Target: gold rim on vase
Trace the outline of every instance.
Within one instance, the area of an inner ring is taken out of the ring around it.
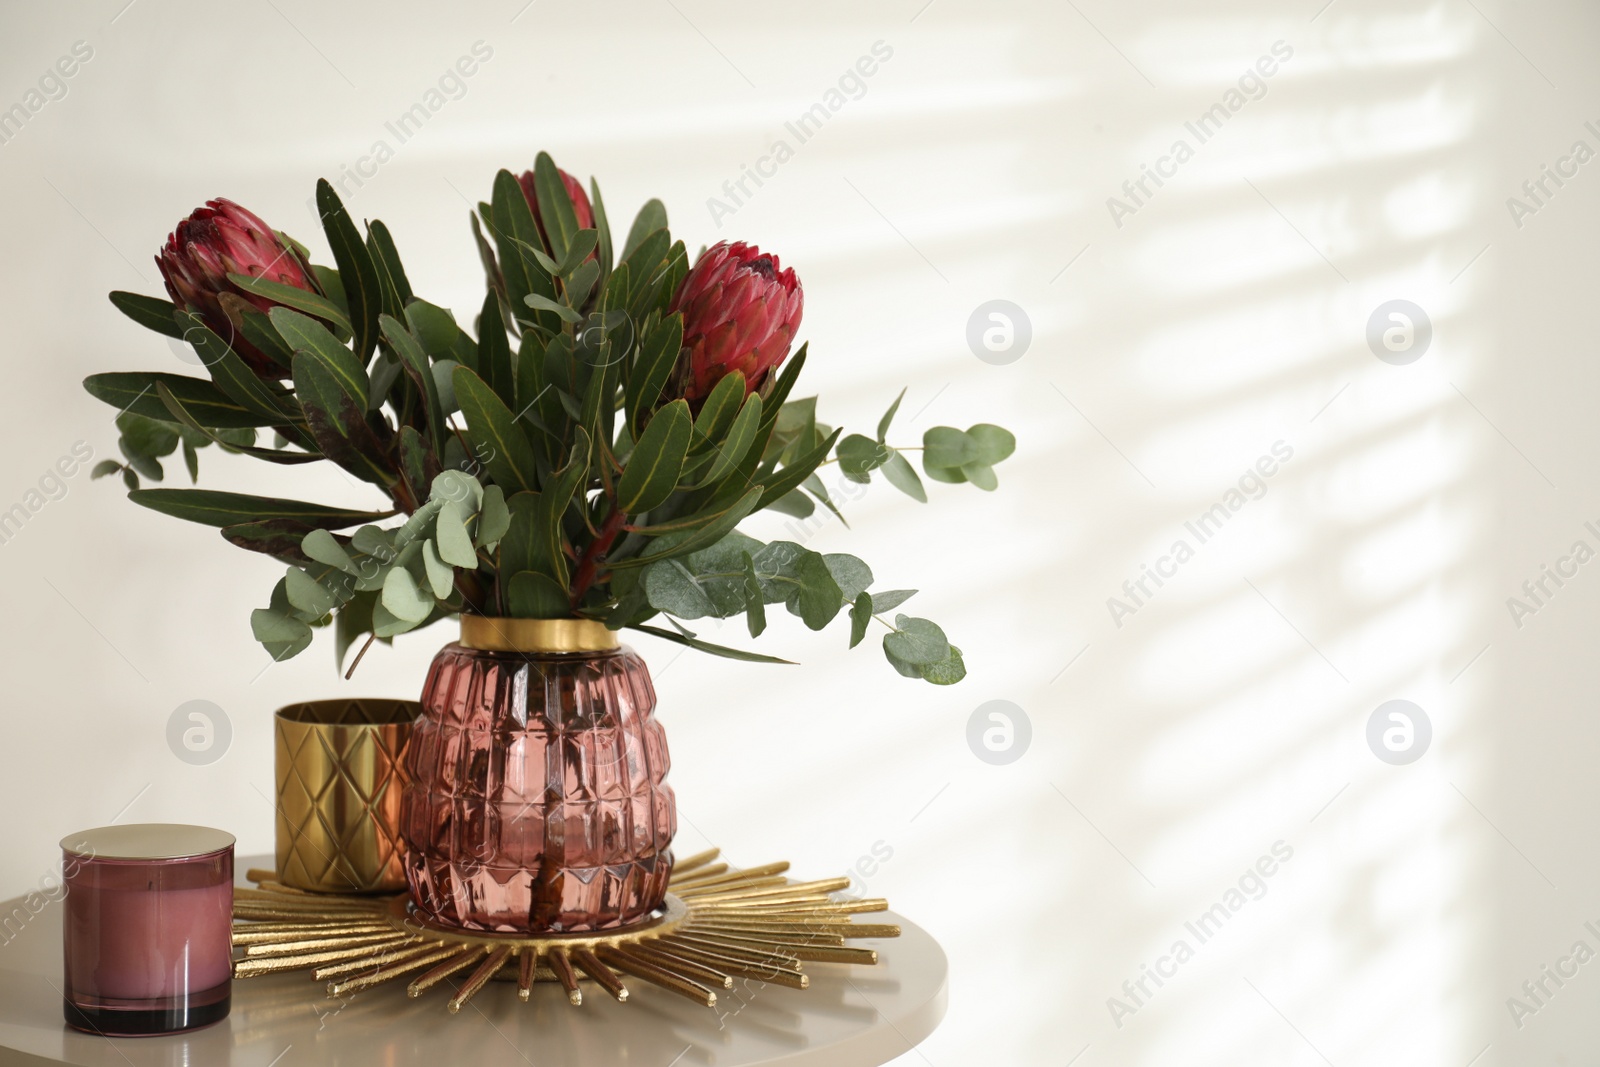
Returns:
[[[568,654],[613,651],[620,647],[619,635],[599,621],[579,618],[544,619],[492,617],[464,613],[460,616],[461,646],[477,650],[537,654]]]

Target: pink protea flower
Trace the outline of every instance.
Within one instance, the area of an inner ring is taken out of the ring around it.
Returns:
[[[787,357],[803,313],[803,289],[792,268],[781,269],[778,257],[741,242],[721,242],[706,250],[679,285],[668,311],[684,313],[684,355],[680,363],[684,396],[693,403],[703,400],[723,377],[735,370],[744,374],[747,392],[761,388],[768,374]]]
[[[572,201],[579,229],[594,229],[595,225],[593,209],[581,182],[563,169],[557,168],[563,184]],[[546,249],[551,246],[541,214],[535,189],[535,172],[529,169],[519,176],[518,180],[533,214],[535,222]],[[595,258],[592,252],[589,258]]]
[[[230,293],[266,313],[276,302],[244,291],[227,278],[228,273],[247,274],[320,294],[312,268],[259,217],[227,199],[212,199],[179,223],[155,259],[172,300],[197,312],[209,328],[222,337],[257,374],[267,378],[284,378],[289,372],[245,339],[220,298]]]

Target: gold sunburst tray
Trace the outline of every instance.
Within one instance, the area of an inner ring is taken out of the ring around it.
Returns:
[[[337,896],[296,890],[278,882],[274,872],[251,870],[248,876],[258,887],[235,889],[233,938],[235,978],[309,969],[334,997],[408,978],[407,991],[412,998],[464,972],[446,1007],[455,1014],[496,977],[515,979],[521,999],[528,1000],[535,982],[559,982],[573,1006],[583,1003],[582,979],[587,979],[621,1002],[630,995],[620,972],[711,1007],[717,1003],[717,990],[732,989],[735,977],[807,989],[806,963],[877,964],[875,949],[845,945],[850,940],[898,937],[898,925],[857,923],[854,915],[888,910],[886,899],[838,899],[835,894],[849,885],[848,877],[797,883],[786,877],[787,861],[734,870],[714,848],[676,863],[663,908],[652,919],[612,931],[531,937],[463,931],[426,924],[410,911],[406,897]]]

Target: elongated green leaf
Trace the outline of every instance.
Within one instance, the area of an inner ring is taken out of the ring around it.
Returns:
[[[378,220],[372,220],[368,225],[368,240],[369,252],[377,268],[386,294],[392,292],[395,301],[392,308],[386,307],[391,315],[400,316],[412,298],[412,292],[392,236],[385,224]]]
[[[522,428],[517,424],[511,411],[479,376],[466,367],[458,367],[452,376],[456,397],[468,424],[468,434],[477,453],[476,459],[487,468],[493,480],[508,490],[536,490],[539,484],[534,452]]]
[[[201,435],[207,441],[216,443],[224,450],[284,465],[295,465],[318,461],[325,458],[321,453],[269,449],[231,443],[224,435],[204,426],[172,392],[166,384],[158,382],[156,386],[157,393],[173,419]]]
[[[705,484],[714,485],[734,471],[754,445],[762,416],[763,402],[759,393],[752,393],[745,401],[728,432],[725,440],[716,446],[716,456],[704,480]]]
[[[524,297],[524,302],[527,306],[536,310],[554,314],[563,321],[569,323],[578,323],[584,320],[582,313],[560,301],[537,293],[531,293]]]
[[[602,270],[602,278],[612,270],[614,263],[612,237],[604,202],[596,179],[591,176],[590,187],[590,197],[598,238],[597,254]]]
[[[914,468],[901,452],[895,450],[881,468],[886,479],[899,490],[924,504],[928,501],[926,490]]]
[[[747,391],[743,374],[734,370],[721,378],[706,398],[694,423],[693,451],[698,452],[709,449],[719,442],[737,415],[745,399]]]
[[[903,388],[895,400],[880,420],[877,430],[877,440],[880,444],[885,443],[888,431],[905,395],[907,390]]]
[[[825,458],[843,430],[835,429],[823,442],[777,473],[766,482],[766,488],[758,508],[765,507],[775,500],[802,484]]]
[[[311,291],[279,282],[246,274],[228,274],[229,280],[247,292],[262,297],[332,324],[347,337],[351,332],[350,319],[342,307],[329,298]]]
[[[553,331],[559,322],[547,313],[528,313],[523,311],[525,299],[530,293],[553,299],[557,294],[550,273],[531,255],[530,248],[542,247],[542,240],[526,197],[517,178],[503,168],[495,177],[490,216],[486,219],[499,254],[499,267],[504,280],[509,313],[519,318],[527,318]]]
[[[206,525],[222,527],[273,519],[293,519],[312,527],[338,529],[379,521],[394,513],[359,511],[291,500],[197,489],[162,489],[138,489],[128,495],[135,503],[170,516]]]
[[[683,336],[683,319],[681,314],[675,314],[664,319],[644,338],[625,390],[625,403],[631,428],[636,432],[644,426],[645,417],[657,404],[679,358]]]
[[[309,565],[312,561],[305,553],[302,546],[304,538],[316,528],[296,519],[268,519],[259,521],[222,526],[219,531],[227,541],[239,547],[271,556],[284,563],[296,565]]]
[[[435,443],[444,439],[444,415],[428,356],[421,343],[401,321],[388,315],[380,316],[380,325],[384,338],[399,357],[406,372],[423,398],[429,440]]]
[[[748,662],[793,665],[793,661],[713,644],[677,631],[640,624],[630,627],[631,629],[683,645],[699,651],[725,658]]]
[[[510,525],[510,516],[502,488],[498,485],[490,485],[485,488],[480,507],[480,515],[474,538],[474,547],[485,548],[493,548],[505,535]]]
[[[345,289],[352,331],[354,353],[358,361],[364,365],[376,347],[379,331],[378,319],[382,309],[382,296],[376,267],[358,231],[330,183],[323,179],[318,181],[316,198],[319,213]]]
[[[287,308],[271,309],[269,316],[275,329],[293,351],[313,354],[338,381],[342,390],[355,399],[364,413],[369,407],[369,379],[362,363],[321,324],[314,319]]]
[[[488,294],[483,304],[479,322],[478,361],[478,373],[508,407],[516,402],[516,387],[517,371],[498,302],[492,294]]]
[[[698,529],[679,534],[670,534],[651,543],[648,551],[636,557],[607,562],[613,571],[627,570],[649,565],[663,559],[676,558],[710,547],[734,530],[738,523],[755,510],[764,488],[757,484],[745,493],[731,506],[724,509],[713,521]]]
[[[622,251],[621,260],[626,261],[643,240],[653,232],[666,230],[668,226],[667,212],[663,203],[658,199],[651,199],[642,206],[631,227]]]
[[[164,385],[202,425],[214,428],[252,428],[270,425],[277,420],[247,409],[224,393],[211,381],[161,372],[109,372],[90,376],[82,383],[89,394],[113,407],[149,418],[168,419],[170,415],[156,388],[157,384]]]
[[[111,302],[130,319],[146,328],[173,338],[183,338],[182,329],[175,323],[174,314],[178,309],[171,301],[124,291],[114,291],[109,294]]]
[[[539,211],[549,243],[549,253],[558,260],[563,259],[578,229],[575,208],[555,163],[548,153],[540,151],[535,159],[534,182]]]
[[[406,322],[425,350],[436,361],[453,360],[474,370],[478,369],[477,346],[470,336],[458,325],[451,314],[444,309],[419,299],[413,299],[406,309],[405,316]]]
[[[617,507],[625,513],[638,514],[661,504],[676,488],[690,441],[693,424],[687,401],[679,399],[664,407],[651,418],[632,453],[617,488]]]
[[[219,389],[241,406],[254,413],[272,420],[272,424],[291,424],[301,419],[293,398],[276,385],[265,382],[244,363],[224,340],[209,329],[198,315],[181,310],[175,318],[184,329],[185,336],[195,348]]]
[[[567,591],[545,574],[525,571],[512,575],[509,584],[509,603],[513,617],[542,618],[562,618],[571,614]]]
[[[310,431],[324,455],[360,478],[386,488],[396,481],[399,473],[392,464],[385,447],[377,438],[367,419],[367,407],[363,397],[352,394],[347,379],[317,352],[298,351],[293,362],[296,391]]]

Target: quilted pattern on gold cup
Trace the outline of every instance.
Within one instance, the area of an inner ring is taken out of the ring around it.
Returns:
[[[276,816],[276,858],[280,881],[298,889],[329,892],[395,892],[407,887],[400,819],[406,752],[420,706],[417,702],[389,699],[344,699],[300,703],[281,708],[275,716]]]

